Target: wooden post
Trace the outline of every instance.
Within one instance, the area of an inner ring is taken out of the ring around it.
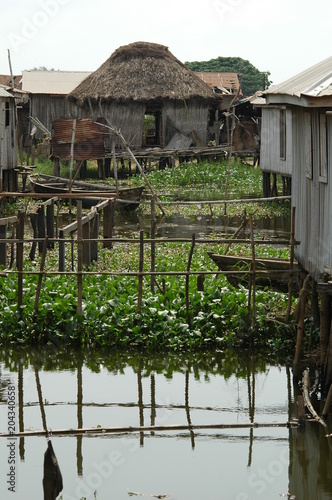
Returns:
[[[290,262],[290,271],[288,285],[288,301],[286,314],[285,321],[288,325],[290,318],[292,300],[292,296],[293,274],[294,256],[295,234],[295,207],[292,208],[291,231],[291,239]]]
[[[5,242],[1,242],[0,245],[0,265],[2,265],[6,267],[7,263],[7,243]],[[7,224],[4,224],[0,225],[0,238],[6,240],[7,236]]]
[[[53,239],[54,237],[54,219],[55,221],[54,214],[54,201],[52,198],[51,203],[47,205],[46,210],[46,232],[48,236],[48,238]],[[48,248],[54,248],[54,242],[48,242]]]
[[[255,249],[254,234],[253,225],[252,214],[249,214],[250,223],[251,239],[252,261],[251,267],[252,283],[252,294],[253,298],[252,303],[252,326],[254,326],[255,322],[255,316],[256,294],[256,280],[255,253]]]
[[[64,232],[61,228],[59,231],[59,272],[64,272],[65,268],[65,239]]]
[[[38,239],[44,239],[46,235],[46,229],[45,212],[45,208],[42,204],[37,210],[37,229]],[[39,253],[43,253],[43,241],[39,240],[38,245]]]
[[[86,221],[82,226],[83,242],[83,263],[85,266],[89,266],[91,262],[91,246],[90,237],[91,233],[90,228],[90,221]],[[84,240],[89,240],[87,241]]]
[[[142,229],[140,232],[140,238],[139,259],[139,266],[138,287],[138,297],[137,314],[141,313],[142,298],[143,288],[143,276],[141,273],[143,272],[144,260],[144,240],[143,238],[144,234]]]
[[[83,258],[83,246],[82,215],[82,202],[78,200],[77,205],[77,236],[78,252],[77,275],[77,285],[78,291],[77,308],[77,312],[78,316],[82,316],[82,280]]]
[[[271,193],[273,197],[276,196],[274,197],[278,196],[277,185],[277,175],[278,174],[274,173],[272,175],[273,180],[272,183],[272,189]]]
[[[39,274],[37,287],[34,305],[34,314],[36,315],[38,311],[38,307],[41,288],[42,282],[43,274],[45,263],[46,255],[48,244],[48,236],[46,235],[43,246],[43,250],[42,255],[40,266],[40,274]]]
[[[199,274],[197,277],[197,291],[201,291],[204,292],[204,287],[205,275],[203,274]]]
[[[37,214],[33,213],[31,214],[30,215],[30,220],[33,231],[33,238],[36,239],[38,238],[37,219]],[[29,255],[30,260],[34,260],[35,256],[36,246],[37,248],[37,242],[35,241],[33,241]]]
[[[151,240],[154,240],[156,235],[156,223],[155,206],[155,202],[154,198],[151,198]],[[156,254],[155,250],[156,246],[155,241],[151,241],[151,271],[154,272],[155,270],[155,258]],[[151,275],[150,279],[150,283],[151,291],[154,291],[155,281],[155,276]]]
[[[53,160],[53,175],[57,177],[61,176],[60,175],[60,161],[59,157],[55,157],[54,155]],[[33,164],[34,163],[34,159],[32,159]]]
[[[187,323],[190,324],[189,305],[190,307],[189,298],[189,287],[190,269],[194,250],[195,244],[195,233],[193,233],[192,236],[192,241],[187,266],[187,270],[185,287],[186,307],[187,319]]]
[[[332,383],[329,388],[328,394],[325,402],[322,414],[322,417],[325,418],[327,417],[331,406],[332,400]]]
[[[306,425],[306,421],[305,408],[304,400],[303,396],[298,396],[297,399],[297,411],[298,421],[300,426],[304,426]]]
[[[18,307],[21,307],[23,304],[23,252],[24,230],[24,212],[19,212],[18,216],[17,237],[18,241],[17,246],[17,257],[18,279]]]
[[[71,192],[73,175],[73,170],[74,154],[75,132],[76,134],[76,118],[73,119],[72,136],[71,140],[70,157],[70,168],[69,187],[69,193]],[[70,197],[69,202],[69,211],[71,214],[71,205],[72,201]]]
[[[97,261],[98,259],[98,245],[99,225],[100,217],[98,212],[96,211],[95,215],[92,221],[91,228],[91,238],[92,240],[90,246],[91,257],[91,261]]]
[[[308,287],[311,276],[308,274],[304,281],[303,286],[300,293],[299,300],[299,310],[297,326],[297,337],[295,355],[294,361],[293,376],[294,379],[297,380],[299,375],[299,366],[301,355],[302,342],[304,326],[305,316],[305,309],[307,297]]]
[[[331,296],[327,293],[320,293],[321,302],[321,306],[320,329],[320,338],[321,360],[321,366],[325,367],[327,359],[329,341],[331,318]]]
[[[112,238],[113,233],[114,219],[114,213],[115,209],[114,205],[114,201],[112,198],[104,209],[103,214],[103,238],[104,240],[110,238]],[[104,241],[103,246],[104,248],[111,247],[112,247],[112,242],[110,242]]]

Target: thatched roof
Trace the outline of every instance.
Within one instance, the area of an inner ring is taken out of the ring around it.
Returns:
[[[68,98],[79,105],[83,105],[88,101],[115,101],[120,102],[137,101],[144,102],[159,101],[163,99],[180,100],[187,99],[214,100],[215,96],[209,86],[198,77],[172,54],[165,45],[143,42],[138,42],[120,47],[94,72],[84,80],[69,94]]]

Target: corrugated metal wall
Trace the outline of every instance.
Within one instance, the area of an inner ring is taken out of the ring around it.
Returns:
[[[260,166],[261,170],[288,176],[292,175],[292,166],[293,162],[292,151],[292,137],[293,121],[292,110],[289,108],[286,109],[286,156],[284,160],[280,158],[280,108],[274,107],[269,108],[262,108],[261,144],[260,159]]]
[[[0,98],[0,166],[2,170],[8,170],[17,166],[17,147],[15,125],[15,116],[14,99]]]
[[[306,270],[318,281],[326,266],[332,270],[332,240],[331,236],[332,218],[331,210],[332,182],[331,168],[332,140],[332,116],[326,116],[324,110],[311,109],[311,110],[295,107],[294,112],[295,123],[294,132],[293,154],[295,159],[292,179],[293,195],[293,204],[296,208],[295,237],[302,243],[294,249],[296,257]],[[326,162],[327,170],[327,177],[323,178],[320,171],[320,164]],[[326,121],[326,128],[322,126],[321,120]],[[323,112],[323,118],[319,117]]]

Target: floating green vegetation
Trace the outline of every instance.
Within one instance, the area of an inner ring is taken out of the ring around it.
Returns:
[[[74,276],[52,276],[44,281],[37,314],[33,311],[37,279],[28,275],[24,280],[24,302],[21,308],[17,308],[17,282],[8,277],[0,281],[0,342],[6,345],[14,344],[29,345],[51,344],[60,347],[67,345],[103,349],[123,347],[150,350],[168,349],[173,351],[185,349],[244,347],[287,349],[294,344],[294,325],[285,326],[281,312],[286,310],[287,295],[270,291],[258,291],[256,295],[256,316],[254,325],[250,325],[252,312],[248,315],[248,291],[244,288],[235,289],[226,282],[224,277],[215,278],[210,276],[205,279],[204,292],[197,291],[195,278],[191,277],[189,294],[190,302],[188,312],[186,306],[184,278],[171,276],[164,280],[162,292],[160,284],[152,292],[148,280],[144,280],[142,308],[138,314],[138,281],[134,277],[85,276],[83,290],[83,311],[81,316],[76,315],[77,299],[77,282]]]
[[[127,273],[138,271],[139,245],[118,243],[111,249],[100,249],[98,260],[88,270],[96,274],[83,275],[83,314],[77,315],[77,279],[75,275],[59,275],[51,274],[44,276],[37,313],[34,308],[38,276],[24,273],[23,288],[23,306],[17,307],[17,281],[15,273],[0,280],[0,343],[8,345],[18,344],[24,347],[29,345],[76,346],[97,349],[132,348],[150,351],[164,349],[171,351],[212,348],[223,350],[236,347],[249,347],[284,352],[294,347],[294,323],[284,324],[284,318],[288,299],[287,295],[266,289],[257,291],[255,316],[252,320],[252,306],[248,309],[248,290],[242,287],[234,289],[222,274],[217,278],[212,274],[205,276],[204,291],[198,291],[196,276],[189,278],[189,304],[185,292],[185,277],[166,274],[157,278],[155,287],[151,291],[150,276],[143,279],[142,307],[138,309],[138,281],[136,277],[126,276],[116,277],[105,273],[111,271]],[[182,205],[166,205],[167,217],[173,213],[194,217],[207,212],[212,217],[224,212],[224,204],[213,205],[213,200],[224,199],[228,162],[216,162],[188,163],[175,167],[147,173],[150,182],[163,200],[186,199],[209,199],[212,204]],[[260,170],[232,159],[228,193],[233,199],[261,196],[262,178]],[[187,266],[191,242],[169,243],[156,245],[156,272],[183,272]],[[227,206],[227,217],[242,218],[244,214],[252,214],[254,219],[265,217],[289,217],[290,203],[265,203],[231,204]],[[227,245],[196,244],[191,264],[191,271],[218,270],[206,252],[211,250],[223,253]],[[288,257],[288,247],[256,246],[257,257]],[[45,266],[45,273],[58,269],[58,255],[56,249],[48,251]],[[251,246],[233,243],[229,253],[251,254]],[[23,271],[39,271],[39,260],[31,262],[25,255]],[[144,256],[144,269],[150,269],[150,247],[146,245]],[[71,271],[72,262],[76,262],[77,250],[75,244],[72,257],[67,259],[66,270]],[[133,176],[126,183],[143,184],[142,176]],[[215,232],[209,236],[216,239],[225,237]],[[149,205],[145,205],[141,210],[149,211]]]

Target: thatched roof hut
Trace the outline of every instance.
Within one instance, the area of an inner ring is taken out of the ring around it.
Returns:
[[[209,108],[214,104],[216,98],[209,86],[199,78],[173,55],[166,46],[144,42],[137,42],[119,48],[93,73],[84,80],[68,95],[68,99],[76,103],[78,107],[85,109],[86,116],[101,115],[120,129],[127,140],[136,146],[141,146],[143,141],[148,145],[165,146],[176,132],[186,135],[192,133],[205,143]]]

